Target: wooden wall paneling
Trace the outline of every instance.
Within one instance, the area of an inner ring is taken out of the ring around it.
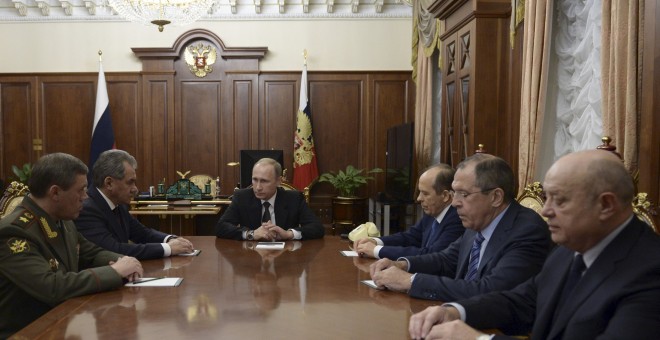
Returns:
[[[506,99],[509,92],[508,84],[509,36],[509,24],[507,16],[495,17],[478,18],[472,22],[474,26],[473,43],[473,59],[474,66],[472,78],[474,93],[472,97],[474,101],[470,125],[470,142],[468,146],[468,156],[473,153],[479,143],[485,144],[488,151],[510,162],[510,154],[511,144],[507,144],[506,141],[512,130],[517,130],[519,125],[511,126],[507,125],[509,113],[507,111]]]
[[[229,162],[240,162],[240,150],[255,149],[263,149],[268,148],[258,143],[264,131],[259,128],[260,111],[259,106],[259,80],[257,74],[251,74],[229,73],[227,77],[227,89],[225,109],[223,116],[223,123],[227,128],[223,129],[224,133],[221,139],[223,157],[220,166],[221,171],[224,175],[223,180],[226,194],[231,194],[235,186],[240,180],[240,166],[230,167],[225,164]]]
[[[364,152],[366,146],[363,142],[369,126],[363,119],[366,108],[365,96],[366,76],[348,77],[341,79],[332,78],[327,75],[321,79],[315,75],[308,75],[309,85],[309,96],[313,119],[315,146],[317,153],[319,172],[336,171],[343,169],[349,164],[358,167],[368,166]]]
[[[505,111],[509,113],[507,116],[506,125],[511,127],[508,136],[504,136],[504,152],[508,153],[506,156],[515,174],[518,174],[518,167],[520,127],[521,100],[522,86],[523,49],[524,21],[516,28],[516,33],[514,41],[514,47],[508,49],[509,56],[508,65],[509,74],[507,88],[508,97],[506,100],[507,107]]]
[[[368,168],[378,167],[384,169],[386,168],[387,135],[387,129],[397,125],[414,121],[414,85],[409,73],[389,73],[379,74],[369,76],[369,90],[367,94],[369,101],[370,114],[368,118],[372,125],[367,143],[370,147],[366,147],[367,157],[370,161]],[[375,183],[369,186],[369,196],[373,196],[380,191],[384,191],[385,174],[377,174]]]
[[[174,161],[174,139],[169,137],[174,135],[174,103],[173,74],[142,74],[142,109],[138,117],[140,135],[138,148],[135,156],[139,164],[137,172],[139,185],[142,191],[152,185],[156,186],[165,178],[167,183],[175,179]]]
[[[293,144],[296,125],[296,117],[299,104],[300,80],[300,75],[290,74],[286,79],[268,80],[264,82],[263,102],[258,124],[259,128],[259,147],[265,149],[281,149],[284,153],[284,166],[287,170],[287,177],[290,182],[293,178]],[[316,131],[313,124],[313,136],[315,137]],[[315,114],[312,110],[312,119]]]
[[[441,121],[442,126],[441,161],[455,167],[464,157],[464,142],[462,138],[462,120],[460,116],[460,81],[458,73],[459,70],[458,37],[455,33],[442,38],[443,53],[442,80]]]
[[[116,148],[127,151],[136,157],[141,134],[139,129],[142,109],[141,96],[141,83],[138,75],[132,74],[105,74],[111,115]],[[147,188],[141,188],[141,191],[147,191]]]
[[[43,154],[58,152],[64,152],[74,155],[88,164],[96,96],[96,76],[90,75],[81,75],[76,77],[58,76],[43,76],[39,78],[40,95],[39,110],[41,129],[43,133]]]
[[[642,59],[642,83],[639,128],[638,132],[640,137],[638,154],[639,164],[639,176],[638,189],[649,194],[648,198],[659,208],[658,212],[660,215],[660,134],[656,132],[660,131],[660,100],[660,5],[655,1],[646,0],[644,4],[644,27],[642,36],[644,47]],[[660,216],[655,216],[655,220],[660,226]]]
[[[175,123],[175,149],[177,170],[182,172],[191,171],[188,177],[197,174],[207,174],[215,177],[218,173],[220,141],[220,129],[222,97],[222,83],[215,81],[183,81],[179,83],[177,96],[178,100],[177,111]]]
[[[37,76],[0,76],[0,177],[4,182],[5,186],[16,177],[11,170],[12,164],[20,167],[25,163],[34,163],[40,154],[42,150],[33,150],[33,139],[40,139],[36,115],[37,105]]]

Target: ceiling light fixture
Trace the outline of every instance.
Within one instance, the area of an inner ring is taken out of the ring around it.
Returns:
[[[196,21],[202,16],[207,14],[215,0],[108,0],[111,7],[122,17],[130,21],[146,24],[153,24],[157,26],[159,31],[162,32],[165,25],[170,24],[181,26],[189,24]]]

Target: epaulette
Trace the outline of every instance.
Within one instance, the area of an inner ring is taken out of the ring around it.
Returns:
[[[18,214],[13,221],[12,224],[20,227],[24,229],[26,229],[33,223],[37,221],[37,220],[34,214],[30,211],[26,209],[21,212],[23,213]]]

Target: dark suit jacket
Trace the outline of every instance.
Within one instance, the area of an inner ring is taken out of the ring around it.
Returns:
[[[86,240],[76,229],[72,221],[63,221],[63,228],[58,227],[55,220],[43,210],[28,196],[15,210],[0,221],[0,316],[0,339],[5,339],[62,302],[73,297],[119,288],[123,285],[122,278],[108,263],[117,260],[120,255],[103,249]]]
[[[480,329],[497,328],[508,334],[526,334],[531,330],[533,339],[656,339],[660,333],[660,238],[644,223],[635,218],[625,228],[603,251],[583,276],[553,322],[557,301],[563,287],[565,277],[574,255],[573,251],[559,246],[548,258],[542,270],[538,275],[510,291],[489,294],[460,302],[466,309],[467,323]]]
[[[510,205],[491,236],[479,264],[477,280],[468,282],[463,279],[467,271],[472,244],[477,233],[472,230],[466,230],[462,237],[457,240],[442,252],[406,258],[411,262],[409,272],[417,274],[408,293],[414,297],[425,299],[448,301],[470,297],[488,292],[510,289],[525,281],[539,272],[552,246],[547,225],[543,219],[534,211],[521,205],[514,201]]]
[[[439,226],[439,232],[433,240],[429,240],[432,232],[432,226],[435,220],[435,216],[425,215],[413,226],[406,231],[387,236],[380,237],[384,244],[379,253],[379,258],[388,258],[394,260],[400,257],[419,255],[441,251],[463,234],[465,230],[455,208],[450,206]]]
[[[146,227],[129,214],[127,207],[123,205],[118,206],[122,223],[117,218],[97,188],[91,186],[88,191],[89,198],[83,202],[83,209],[78,218],[74,221],[80,233],[88,239],[103,248],[122,254],[134,257],[141,260],[160,258],[164,257],[164,250],[161,244],[168,235],[157,230]]]
[[[324,228],[320,221],[307,204],[302,193],[294,190],[286,190],[278,188],[274,206],[275,212],[275,218],[277,225],[284,229],[295,229],[301,232],[303,239],[312,239],[324,237]],[[255,230],[261,226],[262,208],[261,200],[257,198],[251,188],[236,190],[231,203],[216,225],[216,236],[222,238],[242,240],[242,231]]]

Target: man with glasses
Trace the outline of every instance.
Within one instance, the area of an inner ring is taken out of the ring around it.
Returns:
[[[409,333],[412,339],[491,339],[490,335],[484,334],[466,325],[481,329],[498,329],[506,334],[531,334],[531,339],[655,339],[660,331],[660,236],[635,216],[631,202],[635,192],[633,181],[620,159],[611,153],[599,150],[589,150],[569,154],[561,158],[548,170],[543,183],[547,199],[540,213],[547,218],[552,238],[559,245],[548,258],[539,274],[511,290],[496,292],[427,309],[410,317]]]
[[[396,261],[382,259],[371,265],[370,270],[372,278],[378,286],[392,290],[406,292],[413,297],[424,299],[448,301],[512,288],[538,273],[552,245],[546,223],[536,212],[520,205],[515,200],[513,172],[508,164],[500,158],[486,154],[475,154],[459,164],[452,184],[453,194],[452,204],[456,209],[466,231],[461,237],[441,252],[401,258]]]

